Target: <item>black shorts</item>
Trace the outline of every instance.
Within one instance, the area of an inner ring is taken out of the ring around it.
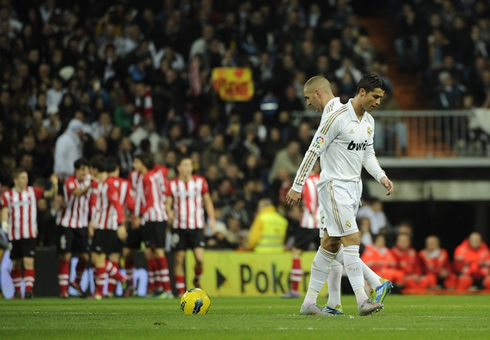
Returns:
[[[199,248],[199,247],[204,248],[205,246],[205,242],[203,229],[172,229],[172,249],[176,251]]]
[[[132,249],[137,250],[141,249],[142,237],[142,226],[141,226],[137,229],[132,229],[131,226],[128,226],[127,231],[128,236],[123,247]]]
[[[18,259],[20,259],[24,257],[35,257],[37,240],[35,239],[37,238],[30,238],[26,239],[16,240],[11,241],[12,246],[10,254],[10,258],[13,260]]]
[[[151,249],[157,249],[165,247],[165,238],[166,234],[167,222],[146,222],[142,227],[141,225],[142,231],[142,239],[144,243],[146,248]]]
[[[62,254],[66,253],[79,254],[84,253],[88,253],[90,249],[88,243],[88,228],[71,228],[60,226],[58,226],[57,249],[58,253]]]
[[[116,252],[118,238],[116,230],[106,230],[96,229],[92,241],[92,251],[101,254],[101,253],[110,254]]]
[[[319,229],[311,229],[299,227],[294,231],[294,247],[301,250],[305,251],[311,249],[316,249],[319,247],[320,243]]]

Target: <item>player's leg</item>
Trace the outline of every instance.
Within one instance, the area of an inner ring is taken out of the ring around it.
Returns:
[[[343,310],[341,302],[341,284],[343,268],[342,264],[335,260],[331,264],[329,274],[327,279],[328,287],[328,299],[327,304],[324,309],[332,314],[337,315],[343,314]]]
[[[185,293],[185,275],[184,271],[185,251],[183,250],[179,250],[174,252],[174,271],[175,283],[176,289],[179,295],[179,297],[183,294]]]
[[[28,239],[22,240],[23,263],[24,269],[24,275],[25,291],[24,298],[29,299],[33,297],[33,290],[35,279],[34,261],[35,257],[35,251],[37,240],[34,238],[30,238]]]
[[[88,228],[84,227],[79,229],[74,230],[74,235],[75,235],[72,248],[72,253],[76,255],[78,259],[77,263],[75,267],[75,278],[71,281],[69,285],[76,290],[78,295],[82,297],[86,295],[84,291],[81,286],[81,281],[85,270],[89,264],[89,253],[88,232]]]
[[[141,233],[143,242],[145,246],[144,254],[147,262],[148,272],[148,281],[147,296],[153,296],[157,291],[158,287],[161,283],[159,282],[159,278],[157,274],[158,268],[158,264],[153,252],[154,248],[154,239],[153,241],[154,233],[154,222],[147,222],[141,226]]]
[[[173,298],[170,280],[168,265],[163,246],[162,248],[158,248],[153,251],[157,266],[157,274],[162,285],[163,290],[159,292],[159,298]]]
[[[200,280],[203,273],[204,267],[204,250],[205,242],[204,233],[202,229],[198,229],[192,230],[187,231],[188,235],[189,235],[188,239],[188,243],[190,247],[193,251],[195,260],[194,275],[193,283],[194,287],[199,288],[201,287]]]
[[[22,299],[21,291],[22,271],[21,273],[22,267],[22,255],[20,243],[21,241],[17,240],[12,242],[12,246],[11,250],[10,257],[12,261],[12,266],[10,274],[14,287],[14,294],[13,299]]]
[[[58,281],[60,289],[60,298],[69,298],[68,292],[70,269],[70,262],[72,255],[71,251],[74,237],[73,232],[68,228],[62,226],[58,226],[57,249],[59,254],[58,275]]]
[[[299,298],[299,284],[301,281],[303,276],[303,272],[301,266],[301,256],[303,251],[295,246],[291,250],[292,263],[290,281],[291,279],[291,284],[290,291],[280,297],[285,298]]]
[[[106,265],[106,269],[108,273],[108,282],[107,297],[113,297],[115,293],[117,282],[123,282],[126,278],[119,270],[120,256],[120,252],[112,252],[109,256]]]
[[[107,236],[108,238],[107,232],[112,232],[108,230],[102,230],[96,229],[94,235],[92,242],[92,253],[91,255],[93,267],[95,268],[95,287],[94,298],[98,300],[103,299],[103,289],[107,278],[106,263],[106,250],[108,242]]]
[[[31,299],[33,296],[33,289],[35,280],[34,261],[34,257],[28,256],[27,256],[23,258],[24,274],[25,291],[24,298],[27,299]]]
[[[201,287],[200,280],[203,272],[204,266],[204,248],[202,247],[197,247],[193,249],[193,252],[195,260],[195,265],[194,269],[195,275],[193,281],[193,283],[194,287],[199,288]]]

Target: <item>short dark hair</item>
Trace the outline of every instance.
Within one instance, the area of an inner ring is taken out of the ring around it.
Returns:
[[[190,155],[191,154],[185,153],[185,154],[181,154],[178,156],[177,165],[179,165],[183,162],[182,161],[187,159],[191,160],[192,163],[192,159]]]
[[[74,167],[75,169],[79,169],[84,166],[90,167],[90,162],[85,158],[78,158],[74,163]]]
[[[106,160],[106,166],[105,164],[106,171],[111,172],[115,171],[119,165],[117,159],[113,157],[107,157]]]
[[[357,92],[355,93],[359,93],[360,89],[362,88],[368,93],[373,91],[377,88],[379,88],[386,92],[386,88],[384,80],[378,75],[375,73],[370,73],[363,75],[363,76],[357,85]]]
[[[90,162],[91,166],[92,167],[96,169],[100,172],[105,172],[107,171],[106,162],[106,158],[102,156],[98,155],[98,156],[93,157]]]
[[[134,156],[135,158],[140,160],[148,170],[149,170],[153,169],[155,164],[153,155],[152,154],[148,152],[143,152],[145,153],[140,153]]]
[[[12,176],[12,177],[14,180],[18,178],[18,177],[21,173],[25,172],[28,173],[26,172],[28,171],[23,168],[17,168],[13,171]]]

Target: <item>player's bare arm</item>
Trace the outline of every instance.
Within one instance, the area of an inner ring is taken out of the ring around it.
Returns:
[[[205,208],[208,216],[209,221],[209,225],[211,228],[213,234],[217,233],[216,232],[216,223],[214,207],[211,197],[209,193],[205,193],[203,197],[204,199]]]
[[[168,225],[172,225],[174,220],[175,216],[173,209],[173,197],[171,196],[167,196],[166,203],[166,209],[168,217]]]
[[[385,176],[385,177],[382,178],[380,182],[387,190],[386,196],[387,195],[391,195],[391,194],[394,190],[394,186],[392,182],[389,178]]]
[[[46,198],[51,198],[56,196],[58,192],[58,178],[57,174],[52,174],[50,178],[51,184],[51,188],[49,191],[45,191],[43,195]]]
[[[7,233],[9,228],[8,221],[8,213],[9,215],[8,207],[3,207],[1,211],[1,225],[4,232]]]

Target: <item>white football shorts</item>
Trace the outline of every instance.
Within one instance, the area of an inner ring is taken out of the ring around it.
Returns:
[[[333,180],[323,187],[319,193],[320,225],[320,237],[323,238],[325,228],[330,237],[343,237],[355,233],[359,231],[356,220],[357,213],[360,206],[362,190],[362,182],[350,182]]]

